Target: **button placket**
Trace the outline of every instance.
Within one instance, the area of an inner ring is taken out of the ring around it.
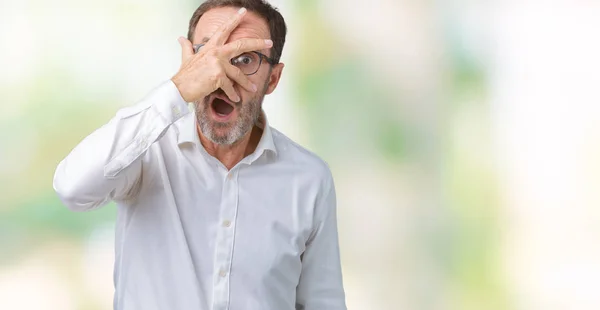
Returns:
[[[231,170],[224,176],[223,181],[220,218],[221,218],[221,226],[218,233],[217,248],[217,254],[214,267],[215,273],[214,288],[214,300],[213,305],[215,309],[220,308],[226,309],[229,302],[229,283],[234,241],[235,223],[235,219],[237,211],[237,199],[238,191],[236,178],[237,174],[235,170]]]

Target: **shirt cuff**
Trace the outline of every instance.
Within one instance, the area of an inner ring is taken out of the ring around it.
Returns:
[[[179,91],[175,85],[170,79],[158,87],[155,91],[155,107],[158,113],[170,124],[176,121],[183,116],[189,113],[189,107],[187,102],[182,97]]]

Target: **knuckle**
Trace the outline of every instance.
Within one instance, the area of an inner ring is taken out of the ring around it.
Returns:
[[[217,58],[218,54],[218,49],[213,48],[208,50],[206,55],[209,56],[214,59],[215,58]]]
[[[222,75],[221,71],[217,69],[218,70],[212,70],[210,74],[208,75],[208,79],[213,82],[221,80]]]
[[[218,74],[211,74],[208,76],[208,80],[213,83],[216,83],[219,79],[219,78]]]
[[[235,42],[235,46],[234,46],[236,50],[236,51],[240,52],[245,46],[244,41],[243,41],[240,40]]]
[[[206,60],[206,65],[208,69],[209,67],[211,71],[218,72],[220,66],[219,61],[217,58],[210,58]]]
[[[211,57],[210,61],[209,62],[211,66],[218,68],[220,68],[220,60],[216,57]]]
[[[216,74],[220,77],[222,77],[226,75],[226,73],[223,67],[219,65],[216,69]]]
[[[227,48],[227,46],[222,46],[218,48],[218,53],[217,53],[221,58],[224,55],[226,55],[228,51]]]

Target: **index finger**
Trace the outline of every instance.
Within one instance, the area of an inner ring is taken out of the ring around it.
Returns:
[[[246,52],[257,51],[270,48],[274,45],[271,39],[241,39],[236,41],[228,43],[222,47],[226,55],[230,58],[237,56]]]
[[[232,31],[238,26],[246,13],[248,9],[242,7],[231,19],[219,28],[209,41],[209,43],[213,43],[218,46],[223,45],[227,40]]]

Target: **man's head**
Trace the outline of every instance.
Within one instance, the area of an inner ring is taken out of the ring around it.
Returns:
[[[258,39],[270,39],[274,42],[272,49],[256,51],[272,59],[273,65],[263,58],[259,68],[255,73],[246,77],[259,88],[256,93],[249,92],[236,84],[234,88],[241,98],[240,102],[234,103],[235,111],[230,111],[231,107],[222,102],[221,98],[226,98],[223,91],[219,89],[196,104],[196,113],[202,134],[214,143],[221,144],[233,144],[239,140],[252,129],[261,113],[262,102],[265,95],[273,92],[279,81],[284,64],[279,62],[285,41],[286,27],[284,20],[280,13],[267,2],[259,0],[207,0],[197,9],[190,20],[188,38],[193,44],[203,44],[226,22],[241,8],[245,7],[248,12],[242,21],[229,37],[227,43],[247,38]],[[232,114],[226,121],[218,118],[214,112],[221,109]]]
[[[248,11],[253,13],[262,19],[266,22],[273,45],[270,57],[274,59],[276,63],[279,63],[285,42],[287,28],[283,17],[279,11],[265,1],[259,0],[208,0],[203,3],[197,8],[189,22],[188,35],[188,40],[193,42],[197,24],[202,16],[208,11],[216,8],[227,7],[238,8],[245,7]]]

